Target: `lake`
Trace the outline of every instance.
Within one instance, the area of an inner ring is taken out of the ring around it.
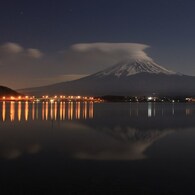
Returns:
[[[101,103],[79,102],[41,102],[37,103],[23,102],[0,102],[0,194],[7,194],[107,194],[194,194],[195,189],[194,185],[195,177],[195,104],[191,103]]]

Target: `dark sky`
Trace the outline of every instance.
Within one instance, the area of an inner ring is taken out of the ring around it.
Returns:
[[[34,86],[38,86],[76,78],[93,73],[109,66],[121,59],[123,55],[117,55],[111,52],[98,52],[97,50],[82,52],[72,49],[75,44],[84,43],[92,44],[97,42],[108,43],[138,43],[151,46],[145,51],[149,56],[153,58],[155,62],[169,69],[191,75],[195,75],[195,61],[194,57],[195,45],[195,0],[81,0],[16,0],[1,0],[0,11],[0,78],[1,84],[14,88],[20,88]]]

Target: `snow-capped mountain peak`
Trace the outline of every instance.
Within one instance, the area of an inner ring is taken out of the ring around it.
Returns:
[[[132,59],[132,58],[127,60],[116,64],[115,65],[95,74],[94,76],[101,77],[107,76],[110,75],[118,77],[124,76],[128,76],[133,75],[140,73],[144,73],[161,74],[159,73],[168,75],[179,74],[163,67],[157,64],[150,58],[140,58]]]

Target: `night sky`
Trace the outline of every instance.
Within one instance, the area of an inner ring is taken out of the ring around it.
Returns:
[[[118,62],[128,53],[124,49],[122,44],[121,49],[109,51],[102,49],[105,43],[113,43],[113,49],[116,43],[138,43],[149,46],[145,51],[154,61],[168,69],[186,74],[195,76],[195,4],[195,0],[81,0],[1,0],[0,11],[0,85],[5,85],[15,89],[29,87],[40,86],[74,79],[94,73]],[[94,43],[102,43],[101,49],[94,48],[83,51],[77,48],[85,46],[86,43],[94,45]]]

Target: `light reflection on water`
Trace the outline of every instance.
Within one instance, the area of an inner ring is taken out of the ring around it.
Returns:
[[[32,120],[36,120],[41,118],[43,120],[59,120],[88,119],[94,119],[94,102],[44,102],[40,103],[30,102],[15,102],[13,101],[9,102],[5,102],[1,102],[0,113],[1,111],[2,121],[10,120],[11,121],[17,120],[20,121],[24,119],[25,121]],[[149,118],[154,117],[161,116],[161,117],[168,114],[174,116],[177,111],[177,106],[175,110],[175,102],[166,107],[166,104],[158,104],[149,102],[143,106],[147,105],[147,109],[144,108],[145,112],[144,114],[142,110],[143,104],[137,103],[134,104],[130,103],[129,110],[129,117],[137,117],[145,115]],[[184,115],[188,116],[194,114],[194,109],[190,105],[186,104],[185,109],[182,110]]]
[[[42,120],[65,120],[82,119],[86,119],[88,118],[93,119],[94,115],[93,102],[44,102],[40,103],[30,102],[13,102],[15,101],[8,102],[4,102],[6,101],[0,103],[2,104],[0,112],[1,110],[2,121],[10,120],[11,121],[17,120],[20,121],[24,119],[25,121],[38,119],[41,117]],[[39,115],[41,112],[41,116]]]

